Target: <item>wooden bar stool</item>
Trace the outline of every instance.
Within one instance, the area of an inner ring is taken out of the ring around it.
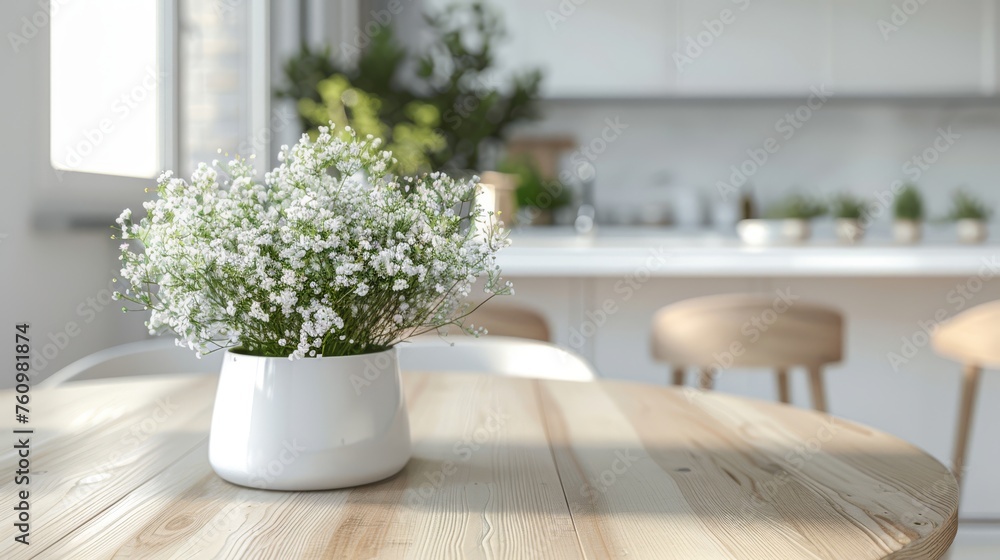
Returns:
[[[778,292],[774,295],[729,294],[688,299],[661,308],[654,317],[652,328],[652,355],[658,361],[672,364],[673,385],[683,385],[686,367],[699,367],[701,388],[710,389],[714,386],[713,374],[719,370],[734,367],[767,367],[776,369],[779,398],[783,403],[790,403],[788,370],[793,367],[804,366],[808,373],[814,409],[824,412],[828,410],[822,377],[823,366],[841,360],[843,343],[843,316],[834,309],[800,301],[789,293]]]
[[[932,335],[932,346],[937,353],[963,364],[963,384],[960,401],[952,468],[955,478],[961,483],[965,468],[973,414],[978,391],[979,379],[983,367],[996,368],[1000,367],[1000,301],[995,301],[971,308],[957,315],[940,326]]]
[[[481,326],[486,328],[489,335],[521,338],[545,342],[551,342],[551,332],[547,321],[541,314],[532,309],[522,306],[503,304],[490,301],[475,310],[463,319],[465,326],[473,325],[477,328]],[[466,336],[459,328],[449,324],[440,330],[450,336],[461,337]],[[438,338],[438,332],[430,332],[418,336],[430,338]]]
[[[545,318],[535,310],[526,307],[504,304],[500,304],[490,301],[470,314],[466,319],[466,323],[485,327],[491,335],[523,338],[545,342],[551,342],[551,335],[548,324]]]

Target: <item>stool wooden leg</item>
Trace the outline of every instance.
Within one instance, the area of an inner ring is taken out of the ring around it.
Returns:
[[[674,367],[672,370],[672,382],[674,386],[680,386],[684,385],[685,377],[685,371],[683,367]]]
[[[960,485],[963,478],[971,425],[981,369],[976,366],[966,365],[963,370],[963,386],[959,411],[959,416],[952,468],[955,476]]]
[[[790,393],[788,372],[786,368],[777,368],[776,372],[778,391],[778,395],[780,402],[788,404],[790,401]]]
[[[714,386],[714,380],[712,370],[710,367],[702,367],[699,371],[699,375],[700,385],[702,389],[707,390],[712,390]]]
[[[828,410],[822,374],[822,368],[819,366],[809,366],[808,369],[810,389],[814,409],[821,412],[828,412]]]

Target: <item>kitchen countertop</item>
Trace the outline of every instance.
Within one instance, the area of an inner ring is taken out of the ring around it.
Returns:
[[[518,228],[511,232],[512,246],[501,252],[498,260],[506,277],[612,277],[632,275],[658,277],[960,277],[977,275],[986,278],[1000,273],[1000,244],[963,245],[956,242],[951,228],[928,227],[925,241],[914,245],[893,244],[886,233],[874,229],[867,239],[856,245],[843,245],[817,226],[815,238],[800,244],[753,246],[744,244],[734,235],[705,230],[686,231],[664,228],[641,228],[602,226],[585,235],[578,235],[569,227]]]

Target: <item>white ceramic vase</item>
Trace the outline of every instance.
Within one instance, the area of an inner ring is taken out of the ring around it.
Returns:
[[[910,220],[896,220],[893,224],[893,235],[896,242],[906,244],[912,244],[918,242],[922,236],[922,225],[920,221]]]
[[[970,244],[982,243],[988,237],[988,230],[985,221],[976,219],[961,219],[956,222],[956,229],[960,242]]]
[[[276,490],[323,490],[360,485],[389,477],[402,469],[411,456],[409,426],[395,348],[381,352],[356,356],[295,359],[258,357],[231,351],[225,354],[212,417],[208,458],[216,473],[225,480],[248,487]]]
[[[806,241],[811,235],[811,229],[809,220],[795,218],[783,219],[781,225],[781,233],[784,240],[794,243],[800,243]]]
[[[846,218],[837,218],[835,222],[835,228],[838,239],[845,243],[858,243],[864,236],[865,230],[858,219]]]

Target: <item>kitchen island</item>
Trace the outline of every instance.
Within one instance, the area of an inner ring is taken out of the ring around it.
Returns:
[[[898,245],[883,237],[849,246],[830,238],[820,238],[799,244],[747,245],[734,236],[708,231],[677,231],[653,228],[601,228],[586,234],[578,234],[569,228],[528,228],[512,232],[513,245],[502,253],[501,263],[506,275],[514,277],[613,277],[639,272],[655,277],[827,277],[950,277],[1000,273],[1000,244],[960,245],[938,230],[927,241],[914,245]]]

